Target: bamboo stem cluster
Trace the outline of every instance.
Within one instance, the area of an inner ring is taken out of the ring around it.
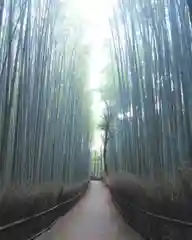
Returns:
[[[1,4],[0,15],[1,20],[0,31],[0,148],[0,177],[1,187],[7,186],[11,183],[22,184],[31,184],[54,180],[63,181],[66,183],[71,183],[89,178],[89,160],[90,156],[89,145],[89,114],[85,99],[84,92],[86,73],[86,46],[82,45],[77,34],[71,33],[65,15],[63,20],[60,8],[61,2],[56,0],[6,0]]]
[[[187,1],[183,0],[137,0],[133,1],[129,0],[120,0],[118,6],[114,11],[114,16],[110,20],[112,37],[111,46],[111,67],[114,71],[110,74],[114,79],[111,83],[111,89],[115,94],[110,100],[113,106],[114,121],[111,130],[113,134],[109,141],[108,152],[108,164],[111,171],[120,172],[118,171],[131,172],[140,175],[149,176],[153,178],[162,176],[169,179],[175,179],[178,168],[186,165],[191,166],[192,160],[192,58],[192,35],[189,11],[188,10]]]

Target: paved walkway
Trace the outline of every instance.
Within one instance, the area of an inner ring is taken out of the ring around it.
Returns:
[[[89,189],[84,198],[67,214],[59,219],[52,229],[41,236],[36,240],[141,240],[142,238],[134,231],[129,226],[125,224],[120,215],[111,202],[110,195],[108,191],[101,182],[91,182]]]

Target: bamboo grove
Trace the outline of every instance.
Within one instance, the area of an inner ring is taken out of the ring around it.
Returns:
[[[130,172],[143,176],[148,176],[152,178],[161,177],[174,180],[177,175],[178,169],[185,166],[190,167],[192,162],[192,51],[192,32],[187,1],[183,0],[137,0],[133,1],[129,0],[120,0],[110,21],[112,39],[110,47],[110,53],[111,59],[107,73],[109,86],[104,97],[107,98],[113,115],[113,120],[110,127],[111,136],[108,142],[108,146],[107,159],[110,172]]]
[[[65,13],[61,12],[61,2],[56,0],[7,0],[1,1],[0,14],[0,121],[0,175],[1,187],[4,187],[12,183],[17,184],[32,184],[55,180],[71,183],[87,179],[89,175],[89,160],[90,156],[89,147],[89,114],[85,99],[84,92],[86,74],[87,48],[81,43],[79,34],[75,30],[71,31],[67,24]]]

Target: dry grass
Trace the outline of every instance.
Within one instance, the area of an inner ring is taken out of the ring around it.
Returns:
[[[87,182],[81,183],[67,188],[61,183],[46,183],[39,186],[25,187],[13,186],[6,190],[0,197],[0,226],[8,224],[24,218],[29,217],[49,209],[60,203],[64,202],[74,197],[78,193],[85,193],[87,186]],[[19,240],[26,239],[31,236],[38,232],[42,229],[46,227],[59,216],[63,215],[77,202],[77,198],[76,200],[72,202],[62,206],[58,209],[42,217],[32,220],[27,223],[2,232],[0,230],[0,240],[10,240],[15,239],[16,234]]]
[[[190,228],[177,224],[160,220],[145,214],[137,209],[140,209],[160,215],[185,221],[192,222],[192,180],[191,169],[180,169],[177,179],[177,182],[173,183],[162,181],[151,182],[145,179],[139,178],[132,174],[111,176],[106,179],[106,183],[111,191],[113,197],[124,213],[129,223],[147,239],[151,239],[155,240],[164,239],[164,237],[168,237],[167,239],[179,240],[183,239],[188,240],[192,240],[192,228]]]
[[[40,186],[26,187],[13,186],[9,188],[4,192],[0,198],[0,226],[4,225],[22,218],[28,217],[52,207],[57,204],[57,199],[59,195],[63,190],[63,185],[61,184],[47,183]]]

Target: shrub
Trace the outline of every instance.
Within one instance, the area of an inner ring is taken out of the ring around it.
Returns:
[[[167,217],[189,222],[192,222],[192,199],[191,178],[191,174],[185,168],[185,171],[182,170],[178,176],[177,181],[173,183],[172,182],[158,181],[153,182],[143,179],[131,174],[110,176],[105,180],[111,192],[113,198],[119,206],[125,217],[133,227],[145,237],[150,239],[157,240],[166,238],[176,240],[184,239],[186,240],[191,239],[192,230],[188,227],[171,221],[167,221],[153,217],[143,212],[148,212]]]

